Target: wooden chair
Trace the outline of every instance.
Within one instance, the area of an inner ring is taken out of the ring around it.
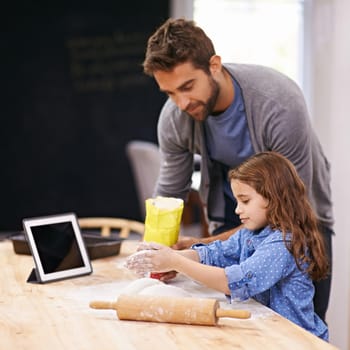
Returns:
[[[78,218],[79,226],[83,229],[99,229],[101,232],[101,236],[107,237],[111,235],[111,230],[116,229],[120,230],[119,237],[124,238],[128,238],[130,233],[132,232],[140,234],[143,238],[144,230],[144,224],[138,221],[131,220],[127,219],[107,217],[88,217],[86,218]]]

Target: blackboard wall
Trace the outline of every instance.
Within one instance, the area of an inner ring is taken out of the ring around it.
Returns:
[[[1,172],[0,230],[21,230],[21,220],[25,217],[48,215],[73,211],[79,216],[114,216],[141,219],[131,169],[125,154],[125,144],[133,138],[157,142],[156,125],[160,109],[165,99],[152,79],[143,74],[141,66],[148,36],[168,17],[169,6],[167,1],[120,1],[102,0],[92,4],[81,1],[54,1],[18,6],[14,10],[2,15],[6,28],[2,35],[3,48],[1,73],[4,80],[1,85],[2,107],[0,138]]]

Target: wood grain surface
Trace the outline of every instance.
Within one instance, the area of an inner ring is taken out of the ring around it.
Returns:
[[[285,350],[292,349],[319,350],[336,349],[335,347],[321,340],[265,307],[251,300],[243,303],[227,304],[223,296],[181,276],[172,283],[190,291],[194,297],[214,297],[219,300],[221,307],[251,310],[251,319],[240,319],[220,318],[216,326],[205,326],[118,320],[115,310],[96,310],[89,308],[89,302],[94,299],[109,300],[116,300],[120,293],[136,276],[123,266],[125,257],[136,250],[136,241],[123,241],[120,256],[95,260],[92,262],[94,271],[92,275],[46,284],[35,284],[25,282],[34,264],[32,256],[16,255],[10,241],[0,242],[0,261],[1,273],[0,296],[0,349],[71,350],[89,349],[155,350],[159,349],[174,350],[256,349]]]

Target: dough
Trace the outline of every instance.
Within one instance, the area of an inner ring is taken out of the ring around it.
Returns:
[[[136,294],[145,295],[162,296],[185,297],[191,297],[191,294],[179,287],[168,285],[156,279],[150,278],[141,278],[132,282],[124,288],[121,292],[121,294],[135,295]]]
[[[167,285],[163,283],[159,284],[157,284],[150,286],[149,286],[139,292],[140,295],[144,295],[163,296],[184,297],[191,297],[190,293],[187,292],[179,287]]]
[[[163,284],[159,280],[151,278],[148,278],[144,277],[146,278],[141,278],[136,280],[132,282],[122,290],[121,294],[127,294],[131,295],[138,294],[143,290],[148,287],[153,286],[159,284]]]

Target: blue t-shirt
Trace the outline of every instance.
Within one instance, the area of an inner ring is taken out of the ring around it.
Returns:
[[[328,340],[328,331],[327,327],[314,311],[313,299],[314,293],[314,287],[311,279],[307,273],[299,270],[292,255],[287,249],[281,232],[277,230],[273,230],[268,226],[259,231],[252,231],[244,228],[238,231],[227,240],[223,241],[218,240],[208,245],[199,244],[192,247],[199,253],[200,263],[224,268],[231,294],[231,299],[245,300],[249,298],[254,299],[324,340]]]
[[[236,206],[236,201],[232,193],[230,185],[227,176],[229,169],[236,166],[254,154],[247,123],[245,109],[240,87],[233,78],[233,83],[235,94],[234,99],[228,109],[221,114],[208,117],[204,124],[205,127],[206,141],[208,153],[211,159],[220,163],[222,170],[222,174],[224,181],[225,215],[225,218],[220,218],[228,225],[225,229],[238,226],[240,223],[239,217],[235,215],[234,210]]]

